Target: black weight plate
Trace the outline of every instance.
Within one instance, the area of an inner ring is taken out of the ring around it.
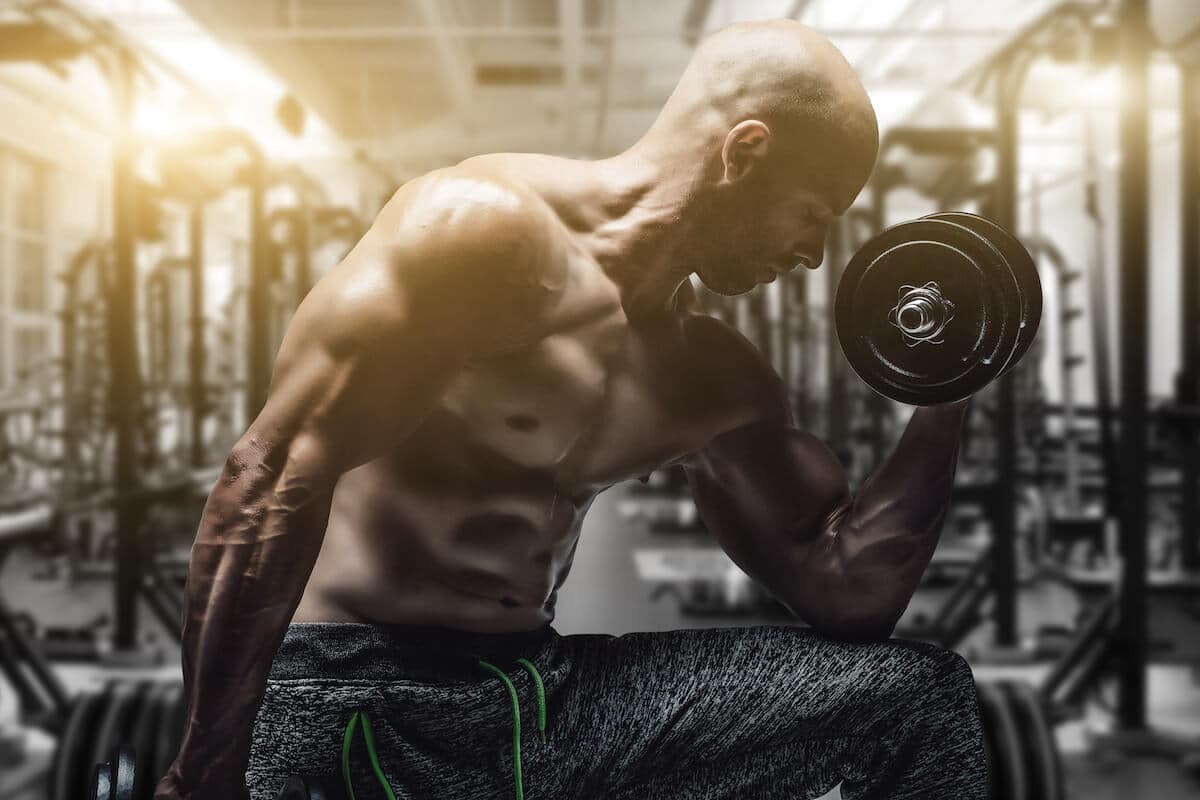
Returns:
[[[96,727],[92,740],[90,762],[96,764],[104,763],[115,757],[116,749],[122,742],[130,715],[135,710],[141,685],[118,680],[109,687],[109,701]]]
[[[1017,341],[1020,295],[1015,277],[998,250],[980,235],[961,225],[941,220],[914,220],[889,228],[871,239],[852,257],[838,285],[835,307],[837,333],[849,364],[875,392],[907,404],[928,405],[949,402],[970,396],[996,377],[1012,353]],[[896,321],[899,298],[912,287],[926,287],[932,282],[954,308],[936,340],[919,342],[903,334]]]
[[[1041,697],[1032,685],[1023,681],[1001,681],[997,682],[1008,696],[1009,704],[1021,735],[1032,796],[1041,800],[1063,800],[1065,792],[1061,763],[1053,728]]]
[[[113,786],[114,782],[113,771],[109,763],[97,763],[93,770],[87,796],[89,800],[113,800]]]
[[[1000,779],[999,764],[992,736],[990,732],[990,719],[982,701],[982,697],[979,697],[979,706],[983,730],[983,738],[988,784],[988,798],[993,799],[1000,798],[998,783]]]
[[[148,707],[153,706],[153,696],[159,684],[154,681],[145,680],[138,683],[135,696],[124,718],[118,743],[122,750],[128,749],[131,753],[132,765],[135,770],[135,778],[132,783],[130,800],[134,800],[134,796],[142,793],[140,788],[145,779],[139,780],[140,774],[146,771],[146,765],[143,761],[146,752],[143,748],[143,743],[135,740]]]
[[[182,733],[182,714],[180,707],[183,701],[183,685],[175,682],[165,695],[161,705],[158,726],[158,744],[156,748],[155,765],[154,771],[157,779],[161,779],[165,774],[177,755]]]
[[[991,776],[993,783],[993,796],[1007,800],[1035,800],[1028,793],[1028,777],[1020,735],[1008,698],[997,685],[985,682],[977,682],[977,690],[983,712],[984,732],[994,757],[995,770]]]
[[[93,738],[98,716],[102,713],[108,699],[107,691],[83,693],[72,700],[72,708],[57,744],[51,776],[49,796],[54,800],[77,800],[88,791],[87,781],[92,777],[93,764],[90,760]]]
[[[1022,308],[1020,330],[1016,347],[1004,370],[1010,369],[1018,363],[1034,340],[1040,323],[1043,300],[1043,295],[1039,272],[1032,256],[1016,236],[991,220],[969,212],[949,211],[928,215],[926,219],[939,219],[956,223],[968,227],[987,238],[1000,252],[1011,268],[1017,280],[1020,291]]]
[[[112,800],[134,800],[134,795],[136,779],[136,755],[131,747],[123,744],[115,755],[111,768],[113,780]]]
[[[139,800],[151,800],[154,787],[161,776],[153,774],[156,762],[159,737],[158,723],[164,697],[172,684],[164,682],[156,682],[149,687],[145,698],[134,722],[130,738],[137,755],[137,788],[136,795]]]

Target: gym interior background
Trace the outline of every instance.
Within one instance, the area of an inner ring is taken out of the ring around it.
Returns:
[[[343,255],[403,181],[480,152],[533,151],[590,159],[618,153],[647,129],[701,35],[734,20],[790,16],[826,32],[860,72],[879,114],[884,146],[872,182],[831,233],[823,270],[791,276],[734,299],[701,293],[707,308],[751,337],[784,377],[799,424],[825,438],[857,482],[887,453],[909,410],[872,394],[844,364],[829,309],[840,271],[859,244],[887,225],[946,208],[981,212],[1017,233],[1038,264],[1046,300],[1039,333],[1022,364],[976,399],[961,459],[952,514],[933,562],[897,633],[958,649],[977,671],[1002,797],[1200,797],[1200,109],[1200,4],[1186,0],[1089,2],[930,0],[82,0],[0,3],[0,798],[75,798],[114,742],[135,739],[152,770],[178,730],[181,589],[200,509],[227,450],[263,401],[273,354],[290,314],[308,288]],[[601,495],[588,518],[554,626],[563,634],[796,622],[734,566],[705,533],[678,473],[664,471]]]

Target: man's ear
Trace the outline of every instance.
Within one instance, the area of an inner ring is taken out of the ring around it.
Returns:
[[[769,128],[761,121],[752,119],[742,121],[732,128],[725,138],[722,149],[723,175],[725,181],[734,182],[746,176],[767,154],[771,136]]]

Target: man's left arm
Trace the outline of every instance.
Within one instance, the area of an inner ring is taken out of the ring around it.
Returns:
[[[842,466],[823,441],[792,426],[789,413],[783,410],[719,435],[683,462],[693,496],[706,527],[732,559],[798,616],[824,635],[849,640],[875,640],[889,637],[915,591],[935,549],[950,502],[953,480],[968,401],[915,409],[895,449],[856,492],[851,492]]]

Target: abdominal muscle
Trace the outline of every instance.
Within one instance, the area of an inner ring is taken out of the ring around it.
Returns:
[[[406,485],[400,476],[380,465],[368,465],[343,476],[336,489],[322,548],[292,621],[435,625],[480,632],[514,632],[540,629],[553,621],[557,590],[570,568],[582,517],[590,498],[583,502],[526,487],[520,494],[499,493],[482,497],[467,487]]]

